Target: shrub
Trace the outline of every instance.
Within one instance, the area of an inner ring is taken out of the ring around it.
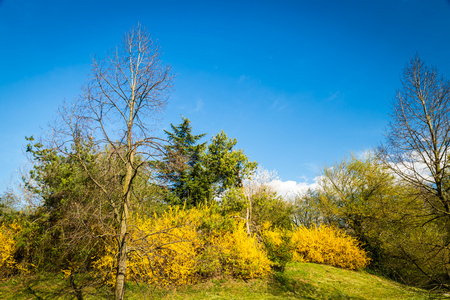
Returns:
[[[199,212],[194,210],[188,211],[177,208],[171,208],[159,216],[145,219],[136,214],[132,218],[133,225],[129,233],[127,271],[127,280],[135,280],[140,282],[155,283],[164,286],[175,284],[188,284],[196,281],[196,251],[200,243],[196,228],[199,223]],[[107,246],[104,253],[98,256],[94,263],[95,272],[107,277],[107,283],[113,285],[115,281],[115,273],[112,269],[115,263],[115,254],[116,248],[112,240]]]
[[[25,267],[18,263],[14,257],[17,246],[15,238],[21,231],[22,229],[21,225],[15,220],[10,224],[4,223],[0,226],[0,278],[9,276],[10,275],[21,271],[25,272],[29,271]]]
[[[368,265],[370,260],[366,253],[361,249],[357,240],[332,226],[324,226],[308,228],[300,226],[293,232],[292,241],[294,248],[294,260],[304,261],[330,265],[342,268],[356,270],[362,269]]]
[[[228,216],[222,216],[214,211],[211,207],[195,208],[188,210],[177,208],[169,209],[159,216],[147,219],[134,215],[132,219],[133,225],[129,235],[129,250],[127,276],[127,280],[133,279],[142,282],[158,284],[164,286],[189,284],[194,283],[202,277],[210,277],[218,275],[228,275],[238,278],[248,279],[263,276],[270,272],[271,263],[266,254],[263,247],[254,236],[247,235],[245,228],[245,222]],[[114,285],[115,275],[112,270],[115,263],[115,246],[112,239],[103,252],[93,261],[94,272],[106,277],[109,284]]]
[[[266,222],[262,225],[261,234],[269,259],[273,262],[272,266],[275,271],[284,271],[287,263],[292,260],[293,256],[293,249],[294,251],[292,240],[292,231],[287,229],[283,228],[276,227],[272,228],[270,222]]]
[[[245,222],[241,220],[236,220],[232,231],[226,231],[217,237],[213,239],[212,245],[217,245],[222,266],[225,273],[237,278],[248,279],[264,276],[271,272],[271,263],[264,249],[263,245],[259,243],[254,235],[248,235],[245,226]]]

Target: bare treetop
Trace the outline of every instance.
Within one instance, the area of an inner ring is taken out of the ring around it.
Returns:
[[[111,144],[116,142],[127,143],[126,139],[130,137],[133,142],[140,140],[139,145],[145,145],[153,139],[148,135],[160,117],[162,112],[166,105],[173,78],[170,74],[170,67],[163,64],[160,59],[160,51],[158,46],[142,28],[138,27],[125,34],[121,45],[112,51],[103,59],[93,58],[91,80],[86,89],[86,103],[91,121],[97,126],[91,129],[104,136],[104,142]]]

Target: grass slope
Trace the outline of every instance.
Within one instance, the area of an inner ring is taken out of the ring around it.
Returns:
[[[227,279],[215,279],[191,286],[164,291],[153,289],[147,286],[141,287],[134,285],[129,285],[126,295],[126,299],[178,299],[182,300],[205,299],[314,299],[450,299],[442,296],[432,295],[422,290],[412,288],[363,272],[357,272],[345,270],[329,266],[307,263],[296,263],[290,265],[284,274],[276,273],[272,278],[252,280],[247,282]],[[0,284],[0,299],[72,299],[67,293],[55,293],[55,287],[64,283],[60,280],[36,280],[20,281],[16,278]],[[85,299],[106,299],[110,298],[101,291],[96,291],[96,294]]]

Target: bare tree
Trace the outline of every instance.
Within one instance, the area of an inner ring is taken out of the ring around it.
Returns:
[[[404,70],[401,89],[397,91],[393,105],[393,110],[386,137],[386,144],[379,148],[380,156],[396,175],[414,187],[417,192],[414,196],[423,199],[424,203],[421,220],[426,216],[425,223],[431,223],[438,224],[444,236],[442,243],[439,247],[433,247],[438,251],[447,251],[450,243],[450,196],[449,171],[450,163],[449,159],[450,135],[450,82],[439,75],[435,67],[427,67],[417,55],[416,57],[412,58]],[[449,264],[448,260],[442,264]]]
[[[392,119],[386,136],[387,142],[379,149],[383,159],[397,175],[408,182],[421,191],[429,204],[437,214],[450,218],[450,203],[448,178],[450,163],[449,159],[450,135],[450,83],[438,74],[435,68],[428,68],[417,55],[404,70],[402,81],[402,89],[398,90],[393,105]]]
[[[152,134],[158,119],[167,102],[173,78],[170,73],[170,67],[163,65],[160,59],[160,49],[144,30],[139,26],[126,34],[121,45],[112,51],[103,59],[93,59],[91,80],[85,88],[83,97],[72,109],[66,108],[61,111],[64,122],[57,133],[72,137],[70,141],[76,148],[80,141],[87,137],[94,142],[96,146],[104,149],[110,163],[107,163],[104,170],[94,172],[80,159],[81,164],[91,180],[103,193],[113,212],[114,218],[115,237],[117,241],[117,265],[115,287],[115,299],[123,299],[124,295],[127,262],[129,223],[129,212],[132,205],[133,186],[148,162],[160,154],[162,150],[161,140]],[[63,143],[58,143],[62,151],[68,140],[62,139]],[[109,186],[113,183],[120,188]]]

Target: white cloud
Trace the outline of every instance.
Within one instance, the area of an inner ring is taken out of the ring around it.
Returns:
[[[276,192],[281,196],[285,198],[290,198],[298,194],[302,194],[306,193],[310,189],[315,189],[318,184],[319,177],[312,179],[305,177],[300,177],[301,182],[291,181],[284,181],[280,180],[275,170],[270,171],[261,166],[260,165],[251,179],[246,181],[245,184],[247,191],[251,194],[258,190],[262,186],[267,186],[271,189]]]
[[[275,180],[271,181],[268,185],[278,192],[279,195],[285,197],[285,198],[289,198],[296,195],[297,194],[302,194],[306,193],[309,189],[315,189],[317,186],[317,182],[318,178],[316,176],[312,182],[306,181],[301,182],[291,181],[287,181]]]
[[[416,151],[410,151],[412,152],[402,154],[402,161],[394,163],[391,162],[390,165],[392,169],[396,170],[395,173],[401,173],[408,177],[413,178],[418,181],[424,184],[434,184],[434,179],[431,173],[430,166],[434,165],[429,158],[432,155],[429,155],[425,152],[421,153]]]
[[[365,160],[375,156],[374,150],[367,150],[363,149],[355,154],[356,158],[361,160]]]

